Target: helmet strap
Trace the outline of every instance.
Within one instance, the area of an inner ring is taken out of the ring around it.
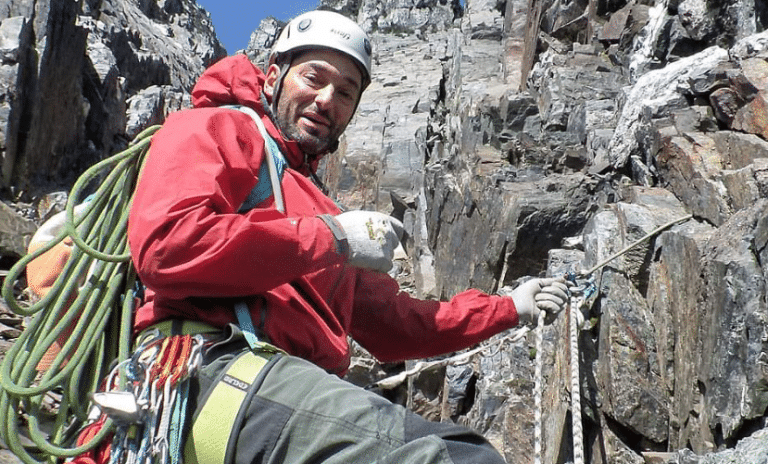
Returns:
[[[283,82],[291,66],[292,60],[291,56],[284,64],[280,65],[281,70],[279,75],[276,81],[275,86],[273,93],[271,107],[273,114],[278,115],[277,109],[278,103],[280,96],[282,90]]]

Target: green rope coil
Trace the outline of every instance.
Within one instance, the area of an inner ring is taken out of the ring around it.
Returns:
[[[7,353],[0,367],[0,436],[11,451],[27,464],[54,463],[57,459],[76,456],[94,448],[113,431],[109,420],[94,438],[82,446],[73,446],[76,433],[87,419],[90,393],[96,390],[113,359],[126,360],[129,355],[134,300],[132,290],[136,280],[127,243],[127,222],[134,188],[150,145],[151,137],[161,126],[152,126],[139,134],[129,148],[96,164],[81,175],[71,190],[66,207],[66,217],[64,229],[47,244],[20,259],[10,270],[2,285],[2,296],[14,313],[31,317],[31,322]],[[74,242],[71,256],[48,293],[34,304],[25,304],[17,300],[14,288],[29,263],[68,237]],[[52,431],[43,431],[44,401],[49,391],[61,396]],[[80,215],[75,215],[75,208],[88,184],[107,172]],[[65,340],[48,370],[40,373],[38,366],[49,348],[61,340]],[[21,428],[21,413],[28,415],[28,424]],[[22,435],[30,440],[32,445],[22,443]]]

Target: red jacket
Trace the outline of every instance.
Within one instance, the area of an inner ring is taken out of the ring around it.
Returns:
[[[282,180],[286,214],[275,210],[272,196],[243,215],[236,212],[254,186],[265,153],[263,139],[249,115],[219,105],[244,104],[264,115],[261,98],[264,75],[243,54],[222,60],[203,73],[193,91],[194,109],[173,113],[153,139],[150,153],[138,186],[129,219],[129,244],[139,276],[148,289],[145,303],[136,314],[136,331],[167,318],[193,319],[219,326],[235,321],[233,302],[246,296],[255,325],[262,324],[272,343],[294,355],[310,360],[330,372],[343,373],[349,367],[349,335],[383,362],[432,356],[462,349],[517,324],[518,318],[512,300],[468,289],[448,302],[422,301],[403,293],[389,275],[347,266],[345,257],[337,253],[332,233],[318,215],[340,213],[335,204],[319,190],[307,176],[317,161],[307,163],[295,142],[285,141],[267,116],[261,117],[289,163]]]

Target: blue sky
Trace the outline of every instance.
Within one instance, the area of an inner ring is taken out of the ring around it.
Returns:
[[[270,15],[284,21],[306,11],[315,9],[320,2],[316,0],[198,0],[198,3],[210,13],[217,36],[231,55],[238,50],[246,48],[251,34],[258,26],[261,20]]]

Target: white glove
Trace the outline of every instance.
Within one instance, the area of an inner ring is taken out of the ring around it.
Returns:
[[[498,292],[501,296],[507,296],[513,299],[519,318],[520,324],[533,325],[537,324],[540,310],[546,312],[545,323],[553,322],[569,300],[568,289],[565,279],[561,278],[535,278],[527,281],[517,287],[513,290],[509,287],[501,287]]]
[[[392,267],[394,254],[404,230],[402,223],[396,219],[382,213],[369,211],[349,211],[334,217],[345,233],[349,249],[349,263],[353,266],[370,269],[381,272],[388,272]]]

